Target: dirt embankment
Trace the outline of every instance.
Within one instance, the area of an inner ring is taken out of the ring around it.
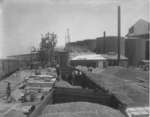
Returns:
[[[97,104],[85,102],[74,102],[76,103],[72,102],[74,103],[65,103],[61,104],[49,105],[45,108],[40,117],[63,117],[61,116],[68,117],[124,117],[124,115],[120,112],[114,109],[110,108],[109,107]]]
[[[95,82],[99,85],[110,91],[112,93],[116,95],[121,101],[129,106],[148,106],[149,98],[148,91],[149,93],[149,76],[148,72],[142,71],[137,70],[132,68],[112,67],[108,68],[107,69],[100,73],[87,73],[88,76]]]

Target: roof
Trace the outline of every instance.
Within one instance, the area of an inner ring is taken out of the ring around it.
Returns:
[[[147,21],[143,19],[139,19],[133,26],[137,24],[138,23],[146,23],[148,26],[150,23],[150,22]]]
[[[109,59],[113,60],[116,60],[117,58],[117,54],[82,54],[84,55],[79,55],[75,57],[74,57],[70,60],[111,60]],[[122,55],[120,55],[120,59],[123,60],[127,60],[127,57],[126,57]]]
[[[144,117],[148,117],[149,115],[149,107],[130,107],[132,108],[127,108],[127,110],[126,111],[129,117],[132,116],[137,116]]]
[[[106,58],[105,58],[100,54],[86,54],[82,55],[79,55],[71,59],[74,60],[106,60]]]
[[[105,38],[106,39],[112,39],[110,40],[114,39],[118,39],[118,36],[111,35],[107,35]],[[103,36],[99,37],[97,37],[96,40],[100,40],[99,39],[103,40],[104,38]],[[123,35],[121,38],[122,39],[124,39]]]
[[[150,29],[149,31],[150,22],[147,21],[142,19],[139,19],[138,21],[129,28],[129,32],[128,32],[127,36],[137,36],[141,38],[148,38],[149,36]]]
[[[117,54],[103,54],[103,55],[105,58],[111,60],[109,59],[113,60],[116,60],[118,56]],[[122,55],[120,55],[120,59],[123,60],[127,60],[128,58]]]
[[[34,52],[30,53],[32,52],[25,53],[21,54],[23,53],[19,54],[16,54],[7,56],[7,58],[14,57],[24,57],[25,55],[25,57],[33,55],[38,55],[39,53],[39,51],[35,51],[37,52]],[[62,48],[57,48],[59,47],[53,49],[55,50],[53,51],[58,52],[67,52]]]
[[[150,63],[150,60],[141,60],[141,62],[148,63]]]

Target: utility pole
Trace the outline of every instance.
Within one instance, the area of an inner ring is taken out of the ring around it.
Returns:
[[[117,63],[119,67],[120,59],[120,45],[121,31],[121,17],[120,6],[118,6],[118,41],[117,42],[118,50]]]
[[[65,50],[67,50],[67,46],[69,42],[70,43],[71,38],[70,37],[69,28],[67,28],[65,35]]]
[[[67,44],[67,36],[65,32],[65,47]]]
[[[67,28],[67,34],[66,39],[67,37],[67,43],[70,43],[71,38],[70,37],[69,28]]]
[[[106,34],[104,30],[103,37],[103,51],[104,55],[106,51],[106,41],[105,40]]]

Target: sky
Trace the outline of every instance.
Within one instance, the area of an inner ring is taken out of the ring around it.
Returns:
[[[64,46],[65,42],[65,37],[66,29],[69,28],[70,30],[71,41],[75,41],[87,39],[95,39],[96,37],[103,36],[103,32],[106,31],[106,35],[117,35],[117,6],[120,5],[121,7],[121,35],[124,36],[127,34],[128,30],[133,24],[140,19],[144,19],[149,21],[148,13],[149,9],[148,10],[149,4],[149,0],[0,0],[0,57],[17,54],[21,54],[30,52],[32,46],[38,48],[40,43],[41,35],[47,32],[55,32],[57,35],[57,39],[58,41],[57,46]]]

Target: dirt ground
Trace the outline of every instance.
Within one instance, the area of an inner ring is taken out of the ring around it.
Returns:
[[[20,70],[16,72],[9,76],[4,79],[5,80],[0,81],[0,98],[4,97],[6,94],[7,81],[8,82],[12,83],[11,84],[11,89],[14,90],[15,89],[18,84],[19,86],[19,82],[20,83],[27,77],[31,75],[34,75],[35,74],[35,70]],[[40,72],[41,70],[41,74],[45,74],[52,73],[52,71],[54,76],[55,74],[54,69],[41,69]]]
[[[7,77],[3,80],[0,82],[0,98],[6,95],[6,92],[7,82],[10,82],[11,84],[11,88],[12,90],[16,88],[15,87],[25,79],[25,77],[27,77],[32,74],[32,71],[28,70],[20,70],[22,71],[18,71],[14,73],[8,77]]]
[[[76,102],[74,103],[65,103],[61,104],[49,105],[44,109],[41,116],[39,117],[125,117],[120,111],[110,108],[109,107],[97,104],[85,102]]]
[[[126,104],[131,107],[138,106],[148,106],[149,104],[149,73],[144,71],[142,71],[135,69],[131,68],[115,67],[111,67],[106,69],[100,73],[97,72],[97,73],[86,72],[89,77],[89,78],[102,87],[103,87],[108,90],[112,93],[116,95],[121,101],[122,102]]]
[[[124,103],[131,107],[138,106],[148,106],[149,98],[149,94],[148,96],[149,90],[149,76],[148,72],[142,71],[136,69],[117,67],[110,67],[100,72],[96,72],[92,73],[91,72],[87,72],[87,75],[95,82],[99,85],[107,89],[112,93],[113,93]],[[10,82],[12,90],[16,88],[17,85],[23,81],[25,77],[27,77],[32,74],[34,74],[34,71],[28,70],[20,70],[22,71],[18,71],[0,82],[0,101],[6,94],[6,90],[7,82]],[[63,114],[65,116],[71,117],[75,117],[83,115],[83,116],[96,117],[100,117],[101,114],[97,114],[97,112],[100,113],[102,113],[102,117],[106,114],[111,112],[107,111],[109,110],[112,111],[114,110],[104,108],[102,107],[97,107],[96,108],[100,108],[96,112],[92,110],[92,112],[88,116],[86,111],[85,113],[73,114],[72,114],[68,112],[67,108],[70,109],[75,108],[78,106],[76,104],[72,104],[72,108],[71,106],[62,106],[67,109],[65,110],[63,113],[63,110],[60,114],[58,113],[51,113],[53,114],[57,114],[53,116],[55,116],[58,117]],[[124,117],[121,115],[118,116],[115,114],[119,112],[115,110],[114,114],[109,114],[105,116],[110,117]],[[85,107],[82,107],[82,102],[80,106],[77,108],[80,109],[79,107],[84,108],[92,107],[90,104],[84,104]],[[47,110],[49,114],[53,109],[50,108],[55,108],[55,106],[53,105]],[[43,70],[42,71],[43,74],[47,74],[47,71]],[[62,110],[60,109],[62,108],[54,110],[58,112]],[[61,104],[58,104],[58,107],[61,107]],[[6,110],[2,109],[0,111],[4,111]],[[44,117],[48,116],[50,115],[44,115]],[[101,112],[98,112],[102,110],[105,110]],[[48,69],[51,71],[54,71],[50,69]],[[86,110],[87,111],[86,108],[84,111]],[[62,84],[65,85],[67,84]],[[93,108],[95,108],[94,106],[93,107]]]
[[[35,70],[20,70],[16,72],[7,77],[3,80],[1,80],[0,85],[0,117],[2,116],[3,117],[3,116],[6,117],[4,116],[8,117],[23,117],[23,113],[22,116],[21,115],[21,113],[19,112],[11,111],[11,110],[17,103],[14,102],[8,103],[5,98],[6,98],[6,92],[7,82],[10,82],[11,86],[12,93],[15,90],[19,84],[22,83],[23,80],[27,77],[31,75],[34,75],[35,74]],[[41,70],[41,74],[47,74],[53,71],[54,75],[55,74],[53,70],[54,69],[41,69],[40,72]]]

